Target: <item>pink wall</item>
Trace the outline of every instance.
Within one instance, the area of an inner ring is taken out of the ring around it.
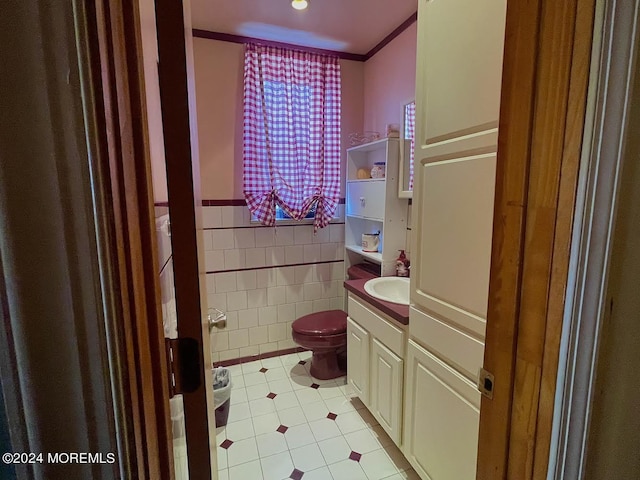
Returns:
[[[194,38],[195,77],[196,87],[198,132],[199,141],[202,199],[235,199],[242,198],[242,100],[243,78],[243,46],[238,44]]]
[[[401,123],[402,117],[402,105],[415,98],[417,27],[415,22],[364,64],[364,129],[385,133],[387,123]]]
[[[242,176],[242,129],[243,45],[206,39],[194,38],[195,73],[202,195],[202,199],[243,199]],[[348,133],[363,130],[364,99],[362,91],[365,66],[360,62],[341,60],[342,80],[342,115],[343,153],[348,145]]]

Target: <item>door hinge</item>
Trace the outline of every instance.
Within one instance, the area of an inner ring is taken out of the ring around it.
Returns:
[[[478,383],[477,387],[481,394],[490,399],[493,399],[493,395],[494,385],[495,379],[493,374],[483,368],[480,368],[478,376]]]
[[[170,395],[172,397],[179,394],[191,393],[197,390],[201,386],[200,367],[200,351],[197,340],[188,337],[173,339],[165,338],[166,353],[168,368],[167,370]]]

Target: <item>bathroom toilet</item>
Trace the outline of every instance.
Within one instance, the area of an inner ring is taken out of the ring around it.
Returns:
[[[346,333],[347,323],[347,314],[341,310],[329,310],[306,315],[294,321],[292,325],[292,336],[294,341],[302,347],[312,351],[310,374],[317,379],[326,380],[336,378],[346,374],[346,347],[347,337]]]

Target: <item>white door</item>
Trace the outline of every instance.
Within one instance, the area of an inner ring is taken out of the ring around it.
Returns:
[[[410,335],[426,348],[410,340],[406,359],[405,416],[403,435],[403,451],[420,476],[432,480],[462,480],[475,478],[477,451],[480,396],[475,386],[475,377],[482,360],[487,311],[495,186],[495,174],[506,8],[506,0],[459,0],[437,1],[419,0],[417,61],[415,153],[412,240]],[[437,353],[446,363],[428,351]],[[438,335],[424,335],[429,331]]]
[[[390,437],[397,445],[401,446],[403,382],[403,360],[392,352],[377,339],[373,337],[371,353],[371,394],[370,403],[372,412]]]
[[[348,317],[347,320],[347,357],[348,361],[347,372],[347,380],[353,389],[355,393],[365,405],[369,406],[369,362],[370,358],[369,333]]]
[[[403,452],[421,478],[432,480],[475,480],[477,453],[480,400],[480,395],[473,383],[411,340],[409,340],[406,363],[407,371],[405,396]]]
[[[495,183],[495,171],[506,4],[506,0],[454,0],[439,2],[419,1],[417,61],[415,175],[413,240],[412,291],[411,300],[418,309],[432,313],[483,338],[486,316]]]

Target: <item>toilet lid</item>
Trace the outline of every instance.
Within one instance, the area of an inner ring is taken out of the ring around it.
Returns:
[[[334,335],[346,332],[347,318],[347,314],[341,310],[329,310],[303,316],[293,322],[292,329],[297,333],[307,335]]]

